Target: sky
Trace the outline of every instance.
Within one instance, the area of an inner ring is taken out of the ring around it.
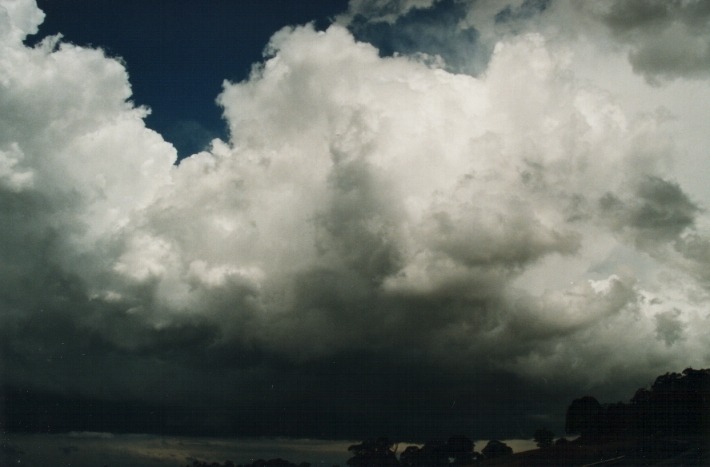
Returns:
[[[214,103],[224,80],[240,81],[248,77],[251,67],[263,59],[263,50],[272,34],[285,26],[313,23],[318,27],[327,26],[333,17],[347,8],[347,0],[310,0],[306,2],[295,2],[291,0],[249,1],[211,0],[201,8],[186,0],[157,1],[125,0],[121,2],[102,0],[39,0],[38,5],[46,15],[38,34],[29,37],[27,43],[33,45],[49,35],[62,34],[66,42],[87,47],[100,47],[109,57],[122,59],[130,77],[131,99],[136,105],[150,107],[151,112],[145,120],[148,127],[158,132],[175,146],[181,159],[204,149],[216,138],[228,139],[227,128],[222,118],[221,108]]]
[[[6,428],[13,430],[81,431],[356,439],[382,435],[415,441],[462,433],[474,439],[527,438],[542,425],[562,434],[565,407],[575,398],[590,394],[607,403],[627,399],[663,372],[710,367],[710,187],[707,183],[710,109],[710,4],[702,1],[460,0],[351,0],[347,2],[91,2],[0,0],[0,368]]]

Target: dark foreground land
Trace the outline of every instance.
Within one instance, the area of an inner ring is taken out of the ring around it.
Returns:
[[[490,466],[598,466],[614,465],[625,466],[654,466],[658,465],[691,466],[710,466],[710,439],[706,436],[632,438],[603,441],[592,443],[571,442],[546,448],[522,452],[504,457],[483,460],[471,465]]]

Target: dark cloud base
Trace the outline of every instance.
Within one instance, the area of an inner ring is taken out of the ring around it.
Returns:
[[[197,436],[280,437],[326,439],[364,439],[385,435],[394,440],[421,442],[446,439],[453,433],[462,433],[473,438],[526,439],[539,427],[545,426],[560,434],[564,433],[565,413],[571,401],[580,395],[580,388],[570,388],[562,382],[549,382],[536,386],[512,377],[499,374],[480,375],[475,381],[445,376],[432,369],[393,369],[388,365],[373,372],[373,360],[360,355],[338,361],[349,369],[342,372],[312,365],[278,372],[272,368],[250,383],[251,393],[237,395],[229,388],[220,389],[204,385],[178,404],[158,400],[104,399],[7,386],[2,388],[0,427],[5,432],[31,433],[99,432]],[[624,400],[639,387],[647,386],[649,381],[638,381],[617,387],[611,394],[608,388],[588,388],[586,395],[611,395],[612,400]],[[494,388],[482,381],[495,381]]]
[[[238,393],[229,387],[229,378],[221,378],[222,389],[194,382],[176,381],[171,383],[193,386],[180,405],[163,401],[157,395],[152,402],[119,398],[104,399],[7,386],[3,389],[4,429],[13,432],[41,432],[96,431],[120,433],[156,433],[182,435],[284,436],[329,439],[354,439],[386,434],[396,439],[423,441],[444,437],[452,433],[464,433],[476,437],[526,437],[542,422],[559,430],[562,426],[567,394],[555,396],[549,388],[532,388],[516,378],[489,375],[496,387],[491,387],[482,382],[488,379],[483,375],[475,381],[445,376],[431,368],[396,367],[376,361],[378,356],[358,356],[336,361],[343,371],[336,371],[328,365],[310,365],[281,371],[271,368],[249,383],[240,382],[238,386],[250,388],[249,393]],[[559,398],[560,404],[548,402]]]

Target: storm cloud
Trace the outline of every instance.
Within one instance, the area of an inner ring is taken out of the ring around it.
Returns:
[[[635,70],[643,74],[652,82],[656,82],[660,79],[673,78],[681,76],[697,77],[706,76],[710,70],[710,46],[707,41],[707,36],[710,31],[710,6],[704,1],[675,2],[647,1],[633,1],[629,2],[615,1],[607,4],[601,15],[602,20],[619,40],[630,45],[629,58]]]
[[[103,402],[106,413],[121,413],[128,401],[162,408],[146,430],[336,437],[365,436],[374,431],[412,438],[465,430],[475,436],[528,436],[541,419],[559,424],[566,402],[586,391],[620,399],[661,372],[708,365],[708,250],[707,187],[693,178],[699,138],[690,101],[707,102],[710,90],[686,64],[644,62],[645,48],[634,33],[652,19],[615,4],[602,17],[570,4],[516,2],[506,9],[456,3],[471,35],[435,36],[460,51],[458,40],[483,40],[475,71],[431,61],[432,53],[452,62],[443,49],[385,55],[373,45],[356,39],[344,20],[321,32],[308,25],[279,30],[266,47],[264,59],[244,82],[225,82],[218,100],[230,129],[229,141],[213,140],[209,149],[177,162],[174,146],[143,124],[148,110],[134,105],[126,65],[101,50],[76,46],[54,36],[31,48],[22,41],[39,27],[43,16],[32,1],[16,0],[0,5],[0,336],[4,387],[71,399],[82,411]],[[398,17],[429,12],[438,2],[351,2],[350,12],[360,15],[360,29],[370,22],[396,27]],[[573,37],[556,23],[571,11],[579,11],[592,26]],[[138,422],[128,414],[118,425],[65,427],[69,429],[131,430]],[[671,86],[648,85],[634,71],[678,78]],[[689,14],[672,10],[657,21],[679,17],[690,28]],[[628,63],[618,39],[635,44]],[[614,37],[594,42],[608,24]],[[639,24],[618,19],[630,14]]]

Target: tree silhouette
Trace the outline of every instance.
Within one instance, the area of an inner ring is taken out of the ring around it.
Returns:
[[[351,445],[347,450],[353,453],[353,457],[348,460],[347,464],[351,466],[368,467],[379,467],[398,466],[399,463],[396,457],[396,452],[393,448],[394,443],[384,436],[373,440],[366,440],[359,444]]]
[[[566,429],[568,433],[580,433],[582,440],[597,440],[602,437],[620,437],[632,435],[644,435],[679,436],[691,434],[710,434],[710,369],[696,370],[688,368],[681,373],[667,373],[657,377],[649,389],[642,388],[636,391],[629,403],[619,403],[600,405],[597,400],[589,396],[574,400],[567,410]]]
[[[603,411],[601,417],[600,428],[606,435],[619,436],[627,435],[634,432],[635,418],[634,409],[631,405],[618,402],[620,403],[606,404],[602,407]]]
[[[553,445],[554,433],[546,428],[541,428],[536,430],[533,436],[533,438],[539,448],[547,448]]]
[[[562,446],[566,445],[570,443],[570,441],[563,437],[556,439],[555,443],[555,446]]]
[[[459,465],[464,465],[472,462],[474,455],[474,442],[466,436],[458,435],[450,437],[446,443],[449,457],[454,459],[454,464]]]
[[[447,443],[436,441],[429,441],[420,448],[413,446],[407,447],[400,457],[400,461],[402,465],[423,467],[449,466],[450,449]]]
[[[649,391],[643,390],[637,391],[632,400],[637,412],[636,421],[637,428],[641,431],[650,434],[667,434],[674,435],[696,433],[710,433],[710,369],[696,370],[688,368],[681,373],[667,373],[656,378]]]
[[[407,467],[418,467],[422,465],[420,458],[420,448],[417,446],[409,446],[400,454],[400,465]]]
[[[495,458],[510,455],[513,453],[513,449],[503,442],[496,440],[490,440],[484,448],[483,447],[482,453],[485,458]]]
[[[588,396],[574,400],[567,410],[565,431],[569,434],[580,434],[583,439],[594,439],[599,435],[600,429],[600,419],[602,412],[602,408],[599,402],[594,397]]]

